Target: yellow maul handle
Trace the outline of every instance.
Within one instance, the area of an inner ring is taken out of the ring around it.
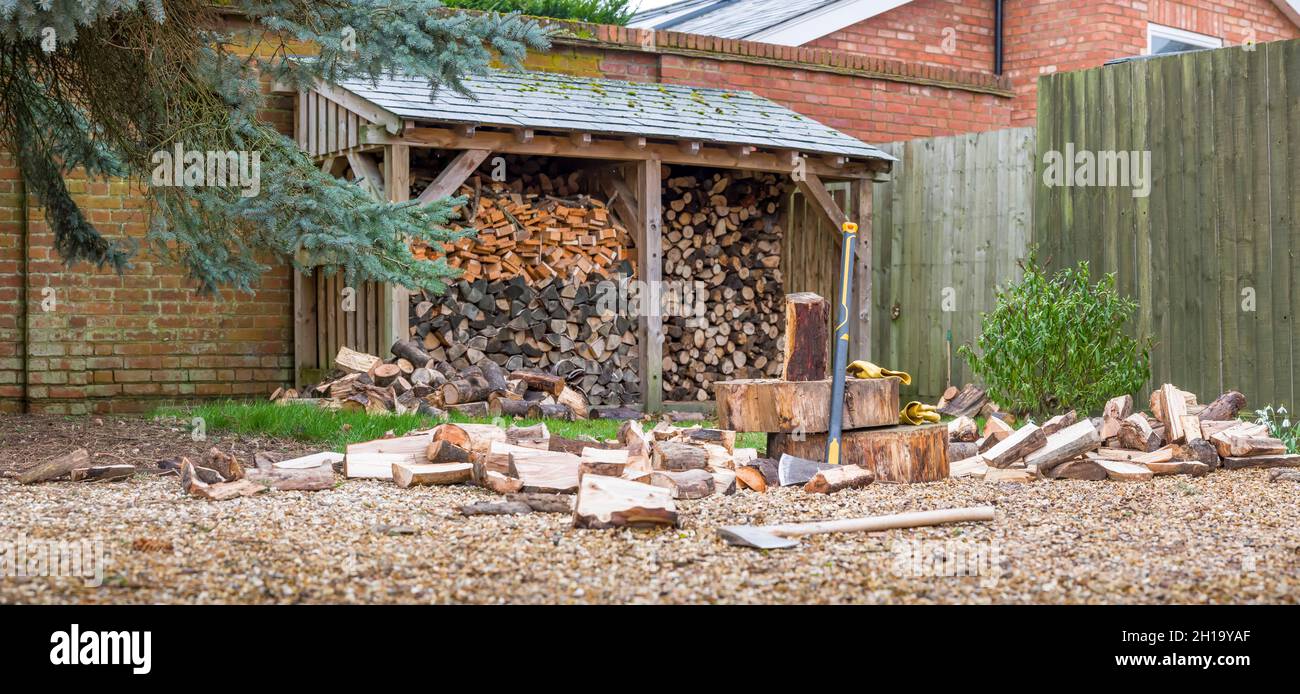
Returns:
[[[849,364],[846,368],[846,372],[850,375],[856,378],[881,378],[893,376],[900,378],[903,385],[910,385],[911,381],[911,376],[906,372],[887,369],[864,360],[858,360]]]

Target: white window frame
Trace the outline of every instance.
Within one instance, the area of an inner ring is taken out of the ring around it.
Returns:
[[[1152,55],[1154,40],[1160,38],[1173,40],[1188,44],[1206,48],[1222,48],[1225,42],[1221,38],[1148,22],[1146,55]]]

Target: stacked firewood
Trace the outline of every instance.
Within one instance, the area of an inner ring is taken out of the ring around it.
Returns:
[[[545,280],[531,284],[519,275],[509,280],[458,282],[442,295],[413,294],[409,317],[415,336],[432,358],[462,370],[489,360],[511,372],[531,368],[561,377],[597,405],[620,405],[641,401],[637,370],[637,325],[633,317],[615,312],[607,295],[616,285],[613,281],[580,283]]]
[[[950,423],[950,474],[954,477],[975,477],[990,481],[1029,481],[1034,479],[1147,480],[1155,475],[1180,474],[1199,476],[1218,469],[1300,466],[1300,455],[1287,453],[1284,442],[1269,435],[1266,426],[1236,419],[1246,402],[1240,392],[1228,391],[1206,406],[1198,403],[1196,395],[1167,383],[1152,393],[1149,414],[1134,410],[1132,397],[1126,395],[1109,400],[1100,418],[1080,418],[1072,411],[1038,424],[1028,423],[1016,430],[1006,415],[990,415],[980,437],[973,420],[962,416]]]
[[[676,281],[703,289],[704,296],[685,304],[704,311],[682,311],[691,315],[664,315],[663,382],[667,400],[708,400],[713,381],[780,376],[784,291],[779,267],[783,233],[777,217],[785,187],[775,174],[681,169],[665,179],[664,201],[663,278],[666,283]]]
[[[507,182],[490,180],[479,174],[472,176],[456,193],[466,198],[465,205],[457,209],[461,220],[450,225],[453,230],[476,232],[436,247],[416,243],[412,249],[417,258],[446,257],[448,264],[461,270],[463,279],[472,283],[480,278],[493,281],[523,276],[530,283],[548,282],[556,278],[583,282],[610,278],[619,271],[630,272],[634,261],[633,238],[602,200],[579,192],[583,183],[581,171],[553,178],[541,171],[524,174]]]
[[[292,390],[277,390],[271,400],[287,403],[308,399],[321,399],[320,406],[380,414],[416,412],[440,418],[448,410],[474,417],[491,416],[549,418],[569,420],[588,418],[590,406],[583,394],[555,374],[523,368],[509,372],[491,359],[482,359],[461,369],[426,352],[417,339],[394,342],[391,358],[386,360],[343,347],[335,357],[335,368],[327,379],[300,392]]]

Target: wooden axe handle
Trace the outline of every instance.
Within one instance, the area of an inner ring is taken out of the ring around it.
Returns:
[[[994,520],[994,506],[983,506],[907,513],[851,519],[763,526],[762,529],[778,536],[787,537],[838,532],[880,531],[890,529],[920,527],[959,522],[990,521]]]

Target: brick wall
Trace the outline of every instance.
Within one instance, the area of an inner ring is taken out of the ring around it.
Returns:
[[[977,2],[954,0],[915,0],[908,4],[814,40],[807,46],[896,59],[910,63],[933,65],[991,73],[993,60],[994,13],[992,0]]]

